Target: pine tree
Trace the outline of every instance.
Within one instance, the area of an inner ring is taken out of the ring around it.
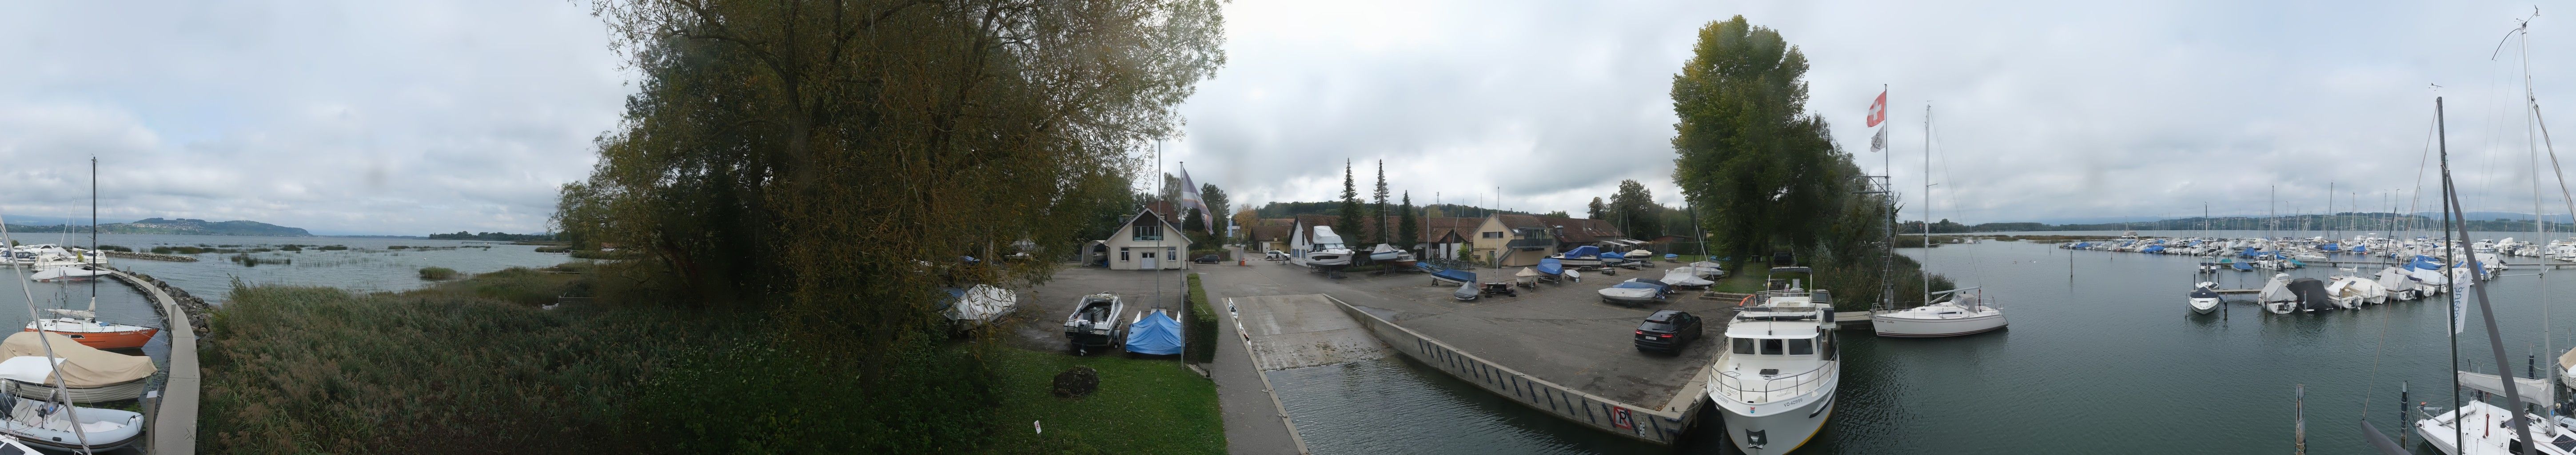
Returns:
[[[1377,162],[1377,181],[1374,193],[1374,204],[1371,215],[1375,220],[1378,231],[1370,233],[1371,244],[1384,243],[1391,241],[1386,232],[1388,227],[1387,210],[1390,195],[1385,176],[1383,161],[1382,159]]]
[[[1356,190],[1355,183],[1350,163],[1346,158],[1344,190],[1342,194],[1338,214],[1339,218],[1333,227],[1336,233],[1344,238],[1346,246],[1357,248],[1350,241],[1358,238],[1359,232],[1359,223],[1363,214]]]
[[[1417,245],[1421,242],[1420,235],[1420,222],[1416,215],[1414,206],[1410,203],[1409,191],[1402,196],[1401,212],[1396,244],[1399,248],[1410,249]]]

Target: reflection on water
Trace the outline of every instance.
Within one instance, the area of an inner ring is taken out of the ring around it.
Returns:
[[[1983,286],[1990,302],[2005,308],[2014,324],[2004,331],[1963,338],[1920,340],[1846,336],[1846,365],[1837,412],[1825,431],[1799,453],[2245,453],[2287,450],[2293,438],[2293,386],[2305,384],[2308,443],[2314,453],[2367,453],[2357,421],[2366,418],[2385,429],[2397,425],[2397,386],[2411,381],[2413,399],[2447,407],[2448,313],[2440,301],[2407,302],[2320,314],[2270,315],[2247,301],[2234,301],[2217,314],[2197,315],[2185,305],[2197,258],[2093,251],[2069,251],[2027,242],[1992,242],[1931,249],[1930,266],[1968,286]],[[1405,360],[1383,360],[1268,373],[1306,441],[1319,453],[1450,453],[1473,454],[1666,452],[1658,448],[1566,423]],[[2542,326],[2560,333],[2576,332],[2575,275],[2557,272],[2546,276],[2508,276],[2490,285],[2513,373],[2522,374],[2534,356],[2547,368]],[[2471,370],[2496,371],[2474,312],[2460,355]],[[1713,425],[1703,425],[1677,453],[1726,453]],[[2228,272],[2216,279],[2229,288],[2257,288],[2271,272]],[[2322,266],[2290,272],[2295,276],[2320,278],[2344,272]],[[2546,345],[2560,351],[2576,346],[2576,337],[2561,335]],[[2535,272],[2529,266],[2506,274]]]

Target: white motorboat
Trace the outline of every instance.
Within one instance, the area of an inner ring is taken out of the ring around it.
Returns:
[[[9,399],[4,419],[0,419],[0,433],[14,437],[21,442],[44,448],[77,453],[84,450],[95,452],[125,447],[139,440],[143,419],[140,413],[122,410],[71,406],[22,398]]]
[[[1721,264],[1708,261],[1699,261],[1688,264],[1697,277],[1710,280],[1715,280],[1724,277],[1727,273],[1720,267]]]
[[[2219,285],[2214,282],[2201,282],[2196,285],[2194,290],[2189,293],[2188,303],[2194,312],[2204,314],[2213,312],[2223,301],[2221,295],[2214,290]]]
[[[1398,259],[1404,252],[1388,244],[1378,244],[1373,249],[1369,256],[1372,261],[1389,261]]]
[[[1315,250],[1305,252],[1302,259],[1305,264],[1311,266],[1337,266],[1350,264],[1355,255],[1354,251],[1344,246],[1342,239],[1327,226],[1315,226],[1313,234]]]
[[[108,272],[76,266],[66,266],[62,267],[46,268],[29,275],[31,280],[41,282],[80,281],[85,281],[108,275]]]
[[[1939,292],[1934,295],[1946,294],[1950,297],[1937,303],[1871,316],[1872,327],[1877,335],[1883,337],[1922,338],[1964,336],[1996,330],[2007,326],[2007,320],[1999,309],[1981,304],[1976,287]]]
[[[1562,266],[1570,269],[1584,267],[1596,267],[1604,264],[1604,259],[1600,256],[1602,252],[1595,246],[1580,246],[1567,251],[1549,257],[1559,260]]]
[[[1751,298],[1760,304],[1743,307],[1726,327],[1727,348],[1712,365],[1703,389],[1721,415],[1728,436],[1743,453],[1758,455],[1782,454],[1793,451],[1814,437],[1832,414],[1839,373],[1839,360],[1833,330],[1831,298],[1827,291],[1802,289],[1793,279],[1778,289],[1758,293]]]
[[[1670,268],[1662,279],[1658,280],[1676,287],[1697,289],[1709,287],[1715,283],[1711,280],[1699,277],[1692,267],[1685,267]]]
[[[1118,295],[1110,293],[1099,293],[1081,297],[1074,312],[1068,316],[1064,323],[1064,332],[1070,348],[1079,355],[1092,350],[1106,350],[1116,345],[1125,338],[1122,333],[1125,325],[1116,320],[1124,313],[1123,301]]]
[[[2427,444],[2446,455],[2479,454],[2516,454],[2521,446],[2518,433],[2512,426],[2512,411],[2481,401],[2468,401],[2459,409],[2429,416],[2413,423],[2414,431]],[[2576,419],[2560,418],[2553,420],[2532,414],[2523,414],[2532,437],[2551,442],[2533,447],[2537,453],[2551,455],[2576,455]],[[2515,378],[2518,394],[2527,402],[2542,406],[2551,401],[2553,388],[2545,380],[2532,378]],[[2502,397],[2504,379],[2495,375],[2458,371],[2459,381],[2462,386],[2482,391],[2496,397]]]
[[[1605,303],[1627,306],[1639,306],[1659,302],[1668,288],[1666,284],[1652,280],[1638,279],[1631,279],[1597,291]]]
[[[2297,310],[2298,297],[2290,292],[2287,286],[2291,280],[2290,274],[2282,273],[2273,276],[2262,289],[2258,295],[2258,301],[2267,311],[2277,314],[2288,314]]]

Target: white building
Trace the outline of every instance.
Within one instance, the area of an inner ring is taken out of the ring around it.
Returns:
[[[1109,237],[1095,245],[1105,257],[1108,268],[1115,270],[1187,269],[1189,262],[1185,256],[1192,242],[1182,233],[1180,228],[1152,209],[1145,209]]]

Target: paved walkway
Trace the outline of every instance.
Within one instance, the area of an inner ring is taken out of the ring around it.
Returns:
[[[1221,316],[1218,351],[1213,362],[1206,365],[1217,385],[1229,452],[1238,455],[1303,455],[1309,453],[1294,429],[1268,383],[1251,356],[1246,338],[1238,328],[1240,323],[1225,305],[1226,297],[1248,297],[1228,291],[1226,276],[1248,270],[1229,270],[1240,268],[1232,263],[1200,266],[1202,285],[1207,291],[1215,311]]]
[[[157,410],[151,410],[153,427],[147,429],[150,436],[147,447],[153,455],[193,454],[199,406],[201,373],[197,358],[196,337],[184,311],[173,298],[156,286],[123,272],[110,270],[114,275],[143,289],[161,306],[170,345],[168,375]]]

